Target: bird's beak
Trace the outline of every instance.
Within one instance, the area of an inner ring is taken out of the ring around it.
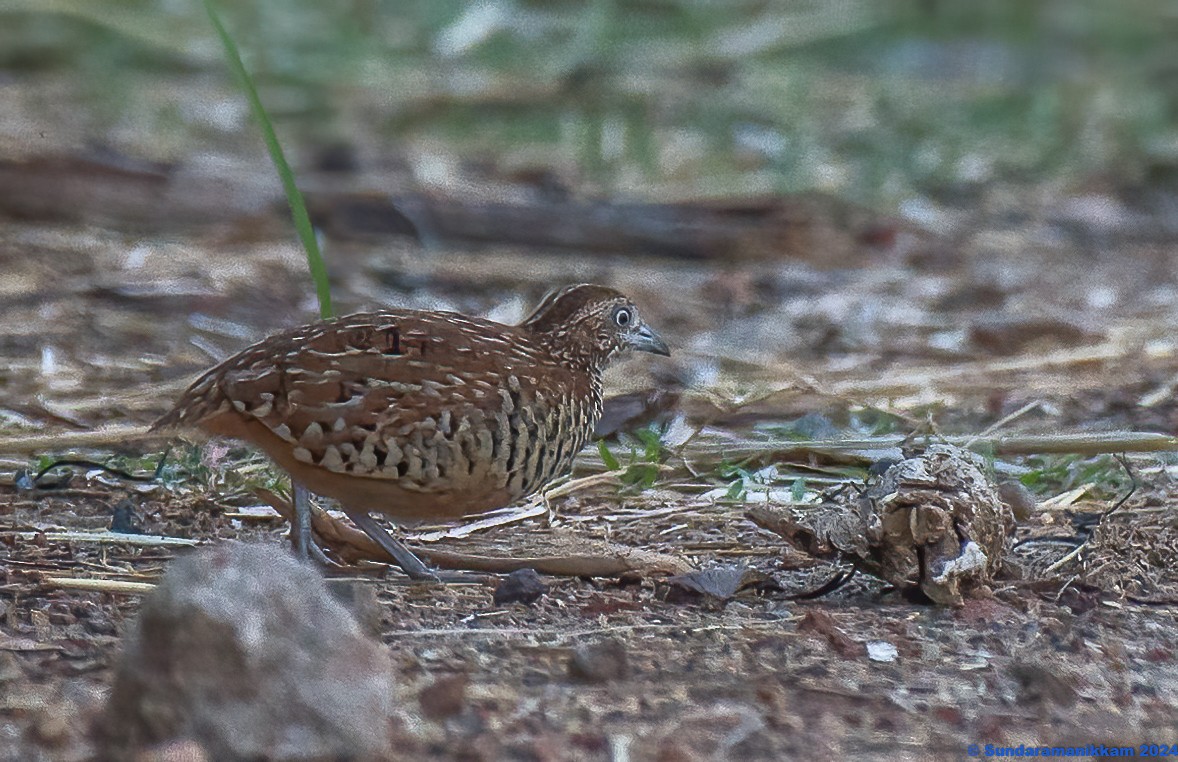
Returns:
[[[646,325],[641,325],[635,332],[630,335],[629,346],[633,349],[664,356],[670,356],[670,350],[665,341]]]

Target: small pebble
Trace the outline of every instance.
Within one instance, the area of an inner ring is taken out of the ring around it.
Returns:
[[[861,657],[864,652],[864,646],[847,635],[845,631],[839,628],[833,617],[828,612],[816,608],[812,608],[806,612],[798,624],[797,629],[799,633],[811,633],[823,637],[835,652],[844,657],[849,658]]]
[[[102,611],[96,611],[84,619],[84,625],[87,630],[93,634],[106,635],[117,635],[118,631],[117,627],[108,615]]]
[[[518,602],[530,605],[540,599],[545,593],[547,588],[535,570],[530,568],[516,570],[506,576],[499,584],[494,593],[493,600],[496,605],[504,605]]]
[[[33,732],[38,741],[48,747],[57,747],[62,745],[68,740],[69,730],[69,721],[63,707],[59,705],[53,705],[44,712],[34,723]]]
[[[629,673],[628,657],[625,647],[620,640],[610,639],[583,645],[575,648],[568,664],[569,677],[591,683],[603,683],[626,678]]]
[[[110,529],[112,533],[137,534],[143,534],[136,511],[136,506],[131,500],[124,500],[113,507]]]
[[[15,655],[9,652],[5,651],[0,653],[0,684],[19,678],[23,674],[20,663]]]
[[[1026,521],[1038,507],[1038,503],[1035,497],[1020,481],[1006,481],[998,485],[998,493],[1001,500],[1010,507],[1015,517],[1020,521]]]
[[[439,721],[460,714],[466,706],[466,691],[469,680],[465,673],[441,676],[419,693],[419,703],[423,715],[430,720]]]

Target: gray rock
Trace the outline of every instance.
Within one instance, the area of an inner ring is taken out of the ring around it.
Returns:
[[[216,760],[380,759],[389,757],[393,683],[387,650],[365,635],[344,607],[330,595],[319,573],[275,547],[226,543],[194,553],[174,563],[155,592],[146,600],[119,662],[99,741],[110,758],[130,758],[134,753],[179,739],[194,741]]]

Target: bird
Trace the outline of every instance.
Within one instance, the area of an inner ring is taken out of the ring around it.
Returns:
[[[611,287],[578,283],[549,292],[526,318],[514,326],[452,312],[388,308],[319,321],[277,333],[240,351],[199,376],[150,430],[194,429],[208,435],[238,439],[256,446],[292,477],[296,519],[291,538],[299,555],[322,554],[311,538],[308,491],[335,500],[353,523],[386,550],[411,579],[437,579],[436,575],[370,516],[374,512],[400,523],[457,519],[505,507],[532,495],[571,470],[573,460],[589,438],[603,413],[603,371],[620,355],[630,350],[670,356],[668,344],[649,326],[632,300]]]

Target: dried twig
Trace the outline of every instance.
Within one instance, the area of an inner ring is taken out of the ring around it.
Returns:
[[[1115,431],[1111,432],[1050,435],[1018,435],[994,437],[970,436],[941,437],[937,440],[960,447],[968,445],[974,450],[984,450],[999,455],[1062,454],[1094,455],[1133,452],[1178,451],[1178,437],[1148,432]],[[697,455],[701,453],[723,455],[731,460],[767,456],[777,459],[797,458],[811,454],[836,453],[859,456],[866,461],[872,460],[871,454],[902,447],[909,438],[903,435],[891,435],[873,438],[795,441],[786,443],[709,443],[697,445],[695,449]]]
[[[193,547],[200,545],[199,541],[183,538],[164,536],[118,533],[107,531],[92,532],[80,531],[49,531],[45,532],[29,531],[11,532],[11,534],[22,539],[30,540],[41,537],[50,542],[69,542],[136,545],[149,547],[156,546]]]
[[[0,437],[0,451],[8,453],[35,453],[93,447],[112,446],[121,446],[130,441],[136,441],[167,438],[157,433],[151,432],[144,426],[111,426],[88,431],[73,431],[45,434]]]
[[[148,593],[154,590],[155,584],[128,581],[93,578],[47,577],[43,581],[47,586],[64,589],[72,589],[88,591],[138,595]]]
[[[408,538],[420,542],[435,542],[446,538],[454,539],[466,537],[479,531],[509,524],[544,515],[548,513],[548,509],[542,499],[535,499],[523,505],[504,511],[499,511],[494,514],[475,521],[459,525],[448,529],[408,534]]]
[[[1098,514],[1092,519],[1076,526],[1078,544],[1072,551],[1049,566],[1044,570],[1044,574],[1051,574],[1078,556],[1083,549],[1087,547],[1094,533],[1104,519],[1122,507],[1139,488],[1139,484],[1135,474],[1127,460],[1123,455],[1117,455],[1116,459],[1129,475],[1131,482],[1129,490],[1108,509]]]
[[[965,446],[970,447],[979,439],[990,435],[1017,419],[1037,408],[1042,404],[1042,400],[1033,400],[987,427],[978,435],[970,439]]]
[[[1045,576],[1053,573],[1077,557],[1087,545],[1086,541],[1078,544],[1068,553],[1044,569],[1043,574]]]

